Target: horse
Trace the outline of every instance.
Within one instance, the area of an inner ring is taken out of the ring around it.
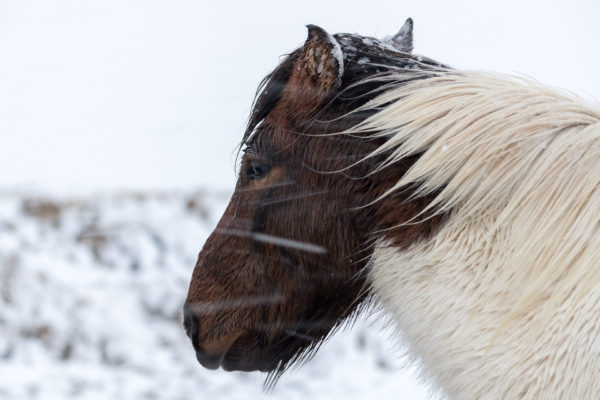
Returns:
[[[525,77],[488,72],[459,70],[413,52],[413,22],[409,18],[396,35],[383,39],[343,33],[333,35],[311,24],[304,45],[288,54],[260,84],[240,147],[241,162],[235,191],[219,223],[202,248],[192,275],[184,309],[184,326],[201,364],[211,369],[267,372],[267,381],[277,379],[289,366],[308,360],[340,325],[376,304],[388,314],[430,386],[448,398],[594,398],[600,391],[600,222],[600,109],[566,91],[548,87]]]

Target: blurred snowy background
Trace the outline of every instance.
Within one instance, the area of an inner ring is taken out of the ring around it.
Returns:
[[[549,84],[569,89],[592,101],[600,100],[600,26],[596,21],[600,8],[598,1],[468,2],[373,1],[231,2],[132,0],[0,0],[0,399],[126,399],[255,398],[424,398],[428,387],[420,385],[378,317],[360,320],[349,331],[337,333],[312,362],[286,375],[271,393],[263,393],[261,374],[228,373],[201,369],[182,330],[180,310],[196,255],[221,213],[235,182],[235,153],[258,81],[276,65],[280,56],[303,43],[308,23],[317,24],[332,32],[357,32],[364,35],[385,36],[396,32],[408,15],[415,19],[415,51],[460,68],[473,68],[525,74]]]
[[[287,375],[272,393],[262,394],[263,375],[204,370],[197,362],[191,346],[181,327],[181,308],[198,250],[212,228],[227,199],[223,194],[211,191],[183,192],[170,191],[99,195],[73,198],[41,197],[16,192],[0,195],[0,399],[183,399],[221,398],[234,399],[270,398],[274,399],[329,398],[347,398],[349,393],[361,397],[378,392],[383,398],[397,390],[409,394],[415,390],[408,378],[395,379],[401,360],[395,357],[381,330],[383,324],[360,320],[349,334],[338,334],[309,365]]]

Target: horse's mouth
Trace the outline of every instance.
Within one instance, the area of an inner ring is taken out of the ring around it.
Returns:
[[[206,356],[201,352],[197,352],[196,357],[199,363],[204,367],[210,370],[216,370],[220,367],[225,371],[239,371],[248,372],[255,371],[268,372],[272,369],[267,366],[265,362],[255,362],[248,360],[243,360],[236,356],[229,356],[227,352],[221,355],[213,356]]]
[[[274,368],[273,363],[269,361],[269,357],[253,352],[249,352],[246,344],[236,347],[234,343],[231,348],[227,350],[221,359],[220,365],[224,371],[238,371],[249,372],[254,371],[269,372]]]
[[[204,367],[211,370],[216,370],[221,366],[224,355],[209,356],[200,351],[196,351],[196,357],[199,363]]]
[[[221,367],[226,371],[239,371],[248,372],[260,370],[258,371],[265,371],[258,366],[238,358],[230,357],[225,356],[222,360]]]
[[[249,358],[248,356],[250,344],[243,340],[235,340],[227,350],[219,354],[213,355],[208,355],[197,347],[196,350],[196,357],[199,363],[204,367],[211,370],[215,370],[221,368],[226,371],[239,371],[248,372],[255,371],[270,372],[273,368],[272,364],[267,357],[261,357],[252,351]]]

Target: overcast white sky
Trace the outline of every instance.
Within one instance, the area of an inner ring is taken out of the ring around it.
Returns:
[[[356,32],[365,35],[383,36],[395,33],[409,15],[415,19],[415,51],[459,68],[477,68],[526,74],[546,83],[571,89],[590,98],[600,99],[600,24],[596,23],[600,8],[598,0],[561,2],[555,1],[505,1],[501,2],[465,1],[315,1],[289,2],[277,1],[225,2],[177,0],[98,0],[88,1],[0,0],[0,187],[37,188],[59,192],[84,192],[115,189],[184,188],[203,186],[232,188],[234,180],[234,148],[240,140],[256,85],[278,62],[279,56],[304,43],[307,23],[317,24],[332,32]]]

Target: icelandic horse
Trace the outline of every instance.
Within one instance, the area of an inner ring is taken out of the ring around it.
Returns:
[[[384,40],[352,34],[333,34],[309,24],[306,43],[289,54],[261,83],[241,145],[243,154],[237,184],[226,211],[200,253],[184,308],[184,324],[201,364],[210,369],[269,371],[268,379],[275,380],[292,363],[308,359],[338,325],[376,301],[389,314],[423,374],[442,395],[455,399],[552,398],[592,399],[600,394],[600,108],[565,92],[523,78],[487,72],[461,71],[412,53],[412,22],[410,18],[396,35]]]

